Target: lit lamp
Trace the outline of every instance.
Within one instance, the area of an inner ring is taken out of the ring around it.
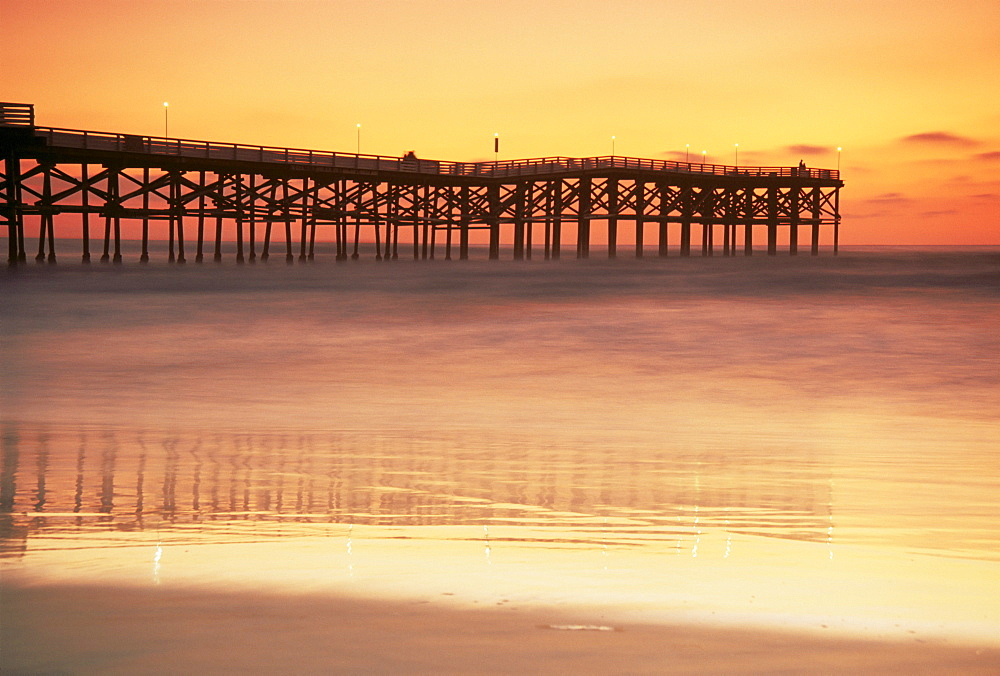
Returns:
[[[837,168],[838,172],[840,171],[841,163],[841,157],[842,147],[838,147],[837,149],[838,153]]]
[[[738,151],[739,145],[737,142],[735,145],[734,143],[735,149],[735,164],[737,168],[739,166],[738,155]]]
[[[706,162],[706,158],[707,152],[708,151],[704,150],[702,152],[702,164],[704,165]]]
[[[361,124],[359,123],[356,125],[357,129],[357,149],[356,154],[360,154],[360,142],[361,128]]]
[[[613,135],[611,138],[611,154],[613,158],[615,155],[615,143],[616,137]]]
[[[168,101],[163,103],[164,109],[165,131],[164,136],[167,137],[169,136],[168,127],[168,111],[169,105]]]

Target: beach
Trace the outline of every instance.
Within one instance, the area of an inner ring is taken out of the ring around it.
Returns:
[[[848,250],[834,256],[560,261],[367,261],[297,265],[26,266],[0,277],[0,520],[3,669],[12,673],[321,672],[348,673],[858,673],[995,673],[1000,667],[1000,460],[997,306],[1000,301],[1000,250],[976,247]]]

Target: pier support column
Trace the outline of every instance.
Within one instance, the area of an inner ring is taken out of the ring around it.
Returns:
[[[591,181],[589,177],[579,178],[578,213],[577,258],[582,259],[589,259],[590,233],[591,193]]]
[[[694,194],[693,187],[689,186],[685,186],[682,191],[682,216],[680,238],[680,255],[684,257],[689,257],[691,253],[691,236],[692,218],[694,210]]]
[[[643,258],[643,250],[645,217],[645,187],[643,182],[637,180],[634,187],[635,193],[635,212],[636,216],[635,225],[635,258]]]
[[[513,190],[515,194],[513,207],[514,213],[514,225],[513,256],[514,260],[524,260],[525,256],[525,226],[524,219],[525,197],[525,186],[523,182],[518,182]]]
[[[244,223],[245,217],[243,187],[243,179],[242,174],[235,175],[234,192],[234,204],[236,220],[236,234],[237,254],[236,259],[238,264],[242,264],[245,262],[244,249]]]
[[[5,167],[5,194],[6,204],[3,208],[3,214],[7,221],[8,227],[8,265],[17,265],[21,260],[20,253],[23,249],[23,223],[20,202],[20,162],[12,150],[4,157]]]
[[[833,251],[834,255],[839,255],[839,228],[840,224],[839,201],[839,187],[835,189],[834,204],[834,232]]]
[[[608,220],[608,259],[615,259],[617,255],[618,223],[618,214],[619,206],[618,201],[619,185],[617,179],[607,179],[607,194],[609,219]]]
[[[42,211],[40,221],[39,251],[36,260],[40,261],[47,260],[51,264],[56,263],[56,256],[54,244],[54,210],[51,185],[51,175],[54,165],[46,164],[42,166],[43,180],[43,186],[41,202]],[[48,240],[48,253],[46,257],[44,250],[46,235]]]
[[[469,227],[471,218],[470,209],[470,187],[463,185],[460,190],[460,209],[459,256],[460,260],[467,260],[469,255]]]
[[[499,254],[500,244],[500,217],[502,206],[500,202],[500,185],[497,183],[491,183],[487,188],[489,216],[487,220],[489,228],[489,260],[498,260],[500,256]]]
[[[247,206],[246,212],[248,224],[248,260],[251,264],[256,263],[257,256],[256,249],[256,239],[257,235],[256,230],[256,208],[257,196],[256,173],[249,173],[248,186],[246,202]]]
[[[820,226],[821,210],[821,188],[817,186],[813,188],[811,196],[812,207],[811,212],[812,221],[811,226],[811,255],[815,256],[819,255]]]
[[[149,168],[144,166],[142,177],[142,212],[143,210],[142,224],[140,263],[147,263],[149,259],[148,247],[149,231],[149,194],[150,190],[149,177]]]
[[[311,193],[311,199],[308,194],[304,196],[304,207],[303,219],[308,219],[309,229],[309,241],[307,258],[310,262],[314,260],[315,241],[317,226],[315,211],[309,205],[315,206],[317,200],[318,186],[314,184]],[[377,229],[377,221],[376,224],[376,240],[378,236]]]
[[[744,224],[744,256],[753,256],[753,233],[754,211],[754,204],[755,192],[753,188],[746,188],[742,199],[743,207],[742,212]]]
[[[767,255],[774,256],[777,252],[778,203],[778,188],[770,186],[767,190],[767,237],[768,241],[767,248]]]
[[[89,264],[90,260],[90,232],[89,191],[88,165],[84,161],[81,165],[81,183],[82,229],[82,263]]]
[[[182,189],[181,180],[182,172],[173,172],[171,176],[171,226],[173,229],[176,224],[177,248],[177,264],[184,264],[186,261],[185,256],[183,218],[184,220],[184,209],[182,197]]]
[[[197,263],[203,262],[204,227],[205,221],[206,200],[205,193],[207,188],[206,183],[207,176],[205,171],[199,171],[199,188],[198,211],[197,232],[196,255],[195,259]]]
[[[120,253],[118,237],[120,230],[120,213],[119,168],[115,166],[106,166],[107,176],[107,195],[105,203],[105,227],[102,258],[100,262],[105,263],[111,261],[110,250],[110,241],[113,226],[115,235],[115,263],[120,263]]]
[[[789,216],[790,220],[789,239],[789,255],[796,256],[798,252],[798,231],[800,220],[800,190],[798,186],[795,186],[789,190]]]
[[[215,199],[215,205],[217,212],[214,245],[214,253],[213,258],[214,262],[219,263],[222,261],[222,246],[223,210],[225,202],[225,175],[221,173],[217,175],[217,191]]]
[[[553,194],[553,208],[552,213],[554,219],[552,225],[551,258],[554,260],[559,260],[561,256],[561,235],[564,203],[563,196],[563,184],[562,179],[556,179]]]

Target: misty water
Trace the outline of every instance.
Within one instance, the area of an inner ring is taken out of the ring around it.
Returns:
[[[285,589],[298,592],[444,599],[451,603],[590,606],[647,617],[841,628],[881,636],[906,631],[986,640],[1000,628],[1000,264],[997,249],[872,249],[832,256],[504,262],[319,260],[311,264],[98,265],[25,265],[0,275],[0,545],[7,579]]]

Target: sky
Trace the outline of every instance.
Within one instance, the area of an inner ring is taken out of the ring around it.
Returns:
[[[1000,244],[1000,3],[995,0],[843,0],[839,1],[741,0],[0,0],[0,100],[35,104],[38,125],[153,135],[164,133],[166,101],[170,136],[193,139],[356,152],[398,156],[411,149],[423,158],[462,161],[493,159],[493,134],[500,134],[500,159],[612,154],[628,156],[667,159],[701,158],[724,164],[740,165],[839,167],[846,184],[841,196],[842,244]]]

